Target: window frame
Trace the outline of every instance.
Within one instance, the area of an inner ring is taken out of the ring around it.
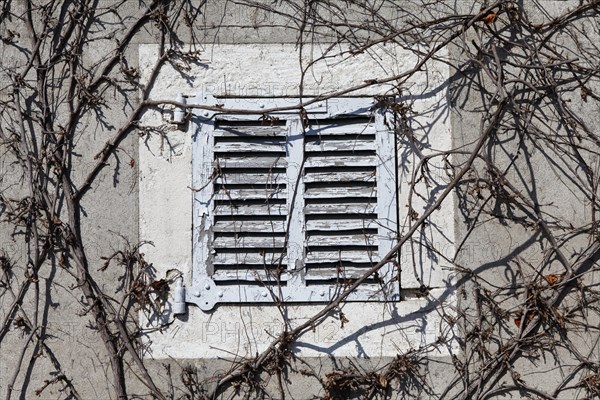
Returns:
[[[211,180],[213,157],[212,137],[217,119],[231,121],[257,120],[260,116],[256,114],[224,114],[195,108],[190,123],[192,138],[192,185],[193,189],[192,209],[192,286],[185,288],[179,287],[176,291],[176,303],[194,303],[203,311],[212,310],[216,304],[259,303],[327,303],[340,294],[346,287],[338,284],[328,284],[304,285],[299,273],[290,273],[290,277],[285,286],[252,284],[224,286],[217,285],[208,272],[206,262],[210,257],[210,229],[205,229],[212,223],[212,184],[206,184]],[[311,119],[334,119],[343,116],[374,116],[376,132],[377,156],[383,165],[377,165],[377,220],[386,220],[386,227],[390,233],[388,238],[379,244],[378,259],[382,259],[396,243],[398,234],[397,163],[395,134],[386,125],[386,120],[393,117],[385,110],[377,107],[377,100],[372,97],[348,97],[328,99],[316,102],[306,107],[305,116]],[[400,272],[396,257],[380,269],[381,283],[363,283],[347,297],[347,301],[400,301]],[[216,98],[204,92],[195,97],[187,100],[191,103],[212,106],[218,105],[224,109],[247,110],[274,109],[298,104],[299,98]],[[294,202],[288,234],[292,243],[302,241],[304,250],[306,237],[294,220],[303,210],[304,195],[300,193]],[[286,158],[288,162],[287,172],[288,178],[302,176],[301,168],[294,172],[289,169],[302,164],[304,157],[304,136],[297,141],[303,146],[286,146],[289,152]],[[294,132],[302,132],[302,122],[297,111],[272,113],[268,114],[287,121],[286,127]],[[303,182],[299,180],[297,190],[303,187]]]

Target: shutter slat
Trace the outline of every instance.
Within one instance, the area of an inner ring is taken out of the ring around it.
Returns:
[[[326,219],[312,220],[313,219],[306,221],[306,229],[309,231],[335,231],[354,230],[375,229],[379,226],[375,220],[351,219]]]
[[[216,138],[221,137],[237,137],[241,138],[248,137],[280,137],[285,138],[286,134],[286,130],[285,126],[232,126],[228,127],[222,126],[214,131],[214,135]]]
[[[215,237],[213,248],[238,249],[247,248],[251,249],[258,248],[283,248],[285,241],[285,237],[277,236],[267,236],[219,236]]]
[[[366,235],[362,234],[356,235],[341,235],[337,234],[333,235],[328,235],[310,234],[307,239],[307,247],[312,248],[318,246],[376,246],[378,243],[378,238],[374,235]]]
[[[376,197],[376,187],[370,187],[327,187],[307,188],[305,191],[305,199],[345,198],[352,197],[367,198]]]
[[[312,124],[309,130],[306,131],[306,136],[333,135],[358,135],[356,134],[372,135],[376,133],[376,126],[371,122],[368,123],[363,121],[359,122],[355,121],[351,121],[331,124],[325,124],[321,125],[317,124]]]
[[[249,173],[224,173],[215,179],[215,184],[219,185],[222,184],[262,184],[266,185],[273,184],[286,184],[286,174],[277,172],[255,173],[247,172]]]
[[[213,279],[224,282],[231,281],[245,281],[249,283],[268,282],[276,282],[278,279],[275,272],[267,272],[263,270],[255,269],[244,269],[230,270],[220,269],[213,274]],[[288,273],[282,272],[279,278],[281,282],[288,280]]]
[[[305,173],[304,180],[305,183],[325,182],[374,182],[376,178],[375,171],[346,171],[324,172],[320,171],[318,172],[309,172]]]
[[[314,139],[306,143],[305,148],[305,152],[334,151],[356,151],[373,150],[377,149],[373,140],[358,140],[351,138],[343,140],[325,140]]]
[[[252,233],[257,232],[262,232],[266,233],[273,232],[284,232],[285,228],[285,221],[259,221],[219,221],[215,222],[213,229],[216,232],[248,232]]]
[[[311,251],[307,252],[305,260],[306,264],[329,263],[341,261],[363,263],[371,263],[376,255],[376,251],[362,250],[357,250],[351,251],[342,250],[338,251]]]
[[[309,203],[305,205],[305,212],[307,215],[324,214],[371,214],[376,212],[376,199],[370,202],[346,204],[340,203]]]
[[[225,253],[221,253],[217,252],[214,256],[214,262],[217,266],[218,264],[235,266],[236,265],[255,265],[259,267],[266,266],[270,266],[285,265],[286,256],[280,252],[276,253],[266,252],[263,254],[255,252]]]
[[[264,140],[261,142],[257,141],[235,142],[221,142],[215,143],[214,151],[218,153],[235,153],[242,152],[246,153],[259,152],[285,152],[285,143]]]
[[[231,188],[231,189],[219,187],[214,197],[215,200],[225,201],[238,200],[265,200],[265,204],[268,204],[268,200],[273,199],[285,199],[287,196],[287,191],[285,187],[281,188],[281,187],[258,189],[245,189]]]
[[[377,164],[377,157],[374,155],[358,155],[354,156],[350,155],[337,156],[331,155],[325,156],[312,156],[308,157],[305,163],[305,168],[315,168],[338,167],[371,167]]]
[[[275,216],[281,216],[286,215],[287,207],[285,204],[265,203],[266,204],[238,205],[232,205],[228,204],[218,205],[215,208],[215,215],[220,216],[231,215],[234,220],[236,215],[245,216],[253,215],[264,216],[270,215]]]
[[[287,162],[284,156],[268,156],[260,157],[256,156],[226,155],[220,155],[216,161],[218,165],[221,169],[226,168],[263,168],[267,169],[274,168],[284,168],[287,166]]]
[[[314,280],[337,279],[335,278],[344,279],[355,279],[360,277],[366,273],[366,268],[347,267],[333,268],[318,268],[309,268],[305,275],[305,280],[309,281]]]

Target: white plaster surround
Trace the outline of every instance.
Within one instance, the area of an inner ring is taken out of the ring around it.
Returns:
[[[145,258],[156,268],[157,279],[181,272],[187,285],[191,281],[192,263],[192,247],[191,136],[165,121],[160,111],[145,113],[142,124],[163,129],[164,137],[154,134],[141,137],[139,149],[139,239],[151,241],[154,245],[144,247]],[[436,261],[421,255],[416,272],[421,275],[425,284],[433,288],[428,298],[414,298],[393,304],[375,303],[346,303],[342,309],[348,321],[342,326],[336,314],[301,338],[295,349],[301,356],[350,356],[365,357],[394,356],[400,351],[434,342],[441,334],[443,314],[452,314],[456,300],[443,258]],[[151,98],[174,100],[179,93],[192,97],[202,91],[217,96],[297,96],[301,76],[297,46],[291,44],[235,44],[207,46],[200,54],[201,63],[186,66],[187,80],[170,66],[163,68],[152,90]],[[178,317],[167,328],[148,334],[149,358],[228,358],[252,356],[266,347],[284,326],[280,312],[275,306],[255,305],[220,305],[210,312],[204,312],[189,304],[187,315]],[[307,96],[328,93],[361,84],[365,81],[395,75],[412,68],[419,61],[414,54],[390,45],[377,47],[368,52],[347,58],[336,57],[317,63],[306,75],[303,92]],[[427,135],[430,148],[421,150],[424,154],[451,148],[450,119],[445,100],[449,69],[443,62],[430,62],[405,88],[412,95],[418,138]],[[454,253],[454,202],[449,196],[439,211],[433,214],[432,221],[440,228],[426,233],[437,249],[450,258]],[[411,151],[409,159],[401,159],[399,209],[402,221],[406,223],[408,188],[415,155]],[[324,304],[287,306],[287,317],[292,328],[323,308]],[[146,81],[157,57],[158,45],[141,45],[139,50],[142,81]],[[351,95],[396,94],[392,83],[364,88]],[[402,285],[417,288],[412,266],[403,267]],[[412,206],[420,215],[426,203],[416,199]],[[315,46],[307,57],[317,57],[322,51]],[[400,262],[408,262],[412,259],[404,253]],[[450,351],[458,350],[454,342]]]

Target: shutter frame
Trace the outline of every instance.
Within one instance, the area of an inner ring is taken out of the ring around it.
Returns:
[[[193,134],[192,180],[194,189],[200,189],[193,192],[193,269],[192,286],[183,290],[185,301],[198,305],[204,311],[212,310],[217,303],[329,302],[340,293],[344,287],[334,284],[307,285],[305,262],[307,258],[307,244],[310,240],[306,230],[305,198],[304,187],[305,142],[302,128],[303,124],[296,113],[279,113],[276,117],[287,121],[285,178],[287,186],[286,203],[287,216],[285,222],[288,226],[287,267],[286,281],[284,285],[268,285],[241,279],[214,269],[213,258],[214,249],[213,244],[216,209],[214,203],[213,182],[208,182],[214,172],[215,132],[218,128],[218,121],[235,121],[256,120],[257,116],[239,115],[216,115],[198,109],[192,121],[194,127]],[[375,114],[375,154],[379,159],[386,150],[383,167],[376,164],[377,191],[385,190],[387,204],[380,205],[379,196],[375,209],[378,221],[381,216],[387,217],[386,227],[390,232],[387,245],[378,247],[377,259],[386,254],[393,245],[397,231],[397,219],[389,216],[398,214],[395,193],[396,184],[395,169],[394,135],[383,125],[383,113],[369,111],[374,101],[370,98],[338,98],[316,103],[307,110],[310,119],[334,119],[344,115],[365,116]],[[216,99],[209,95],[201,94],[193,102],[206,105],[224,104],[225,109],[257,109],[261,106],[271,108],[293,104],[291,99]],[[385,282],[385,290],[378,284],[363,284],[347,297],[347,301],[396,301],[400,300],[398,283]],[[389,281],[398,273],[395,266],[388,263],[382,270]],[[388,168],[386,173],[379,173],[384,166]],[[363,174],[356,179],[369,179]],[[244,145],[238,145],[243,152]],[[360,144],[369,147],[369,143]]]

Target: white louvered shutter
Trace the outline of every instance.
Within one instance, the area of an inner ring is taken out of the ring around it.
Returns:
[[[264,122],[255,115],[218,115],[200,119],[194,134],[193,178],[194,190],[194,270],[192,287],[185,291],[186,301],[195,303],[207,311],[217,303],[256,302],[326,302],[379,261],[392,247],[396,239],[397,226],[395,141],[383,122],[383,115],[363,106],[369,99],[339,99],[336,105],[313,110],[302,120],[295,114],[279,114],[277,119]],[[358,301],[398,299],[397,268],[390,263],[347,298]],[[239,103],[224,106],[240,109]]]
[[[213,163],[215,174],[212,185],[214,192],[212,204],[213,214],[213,233],[211,250],[212,266],[212,277],[216,282],[239,284],[245,282],[277,282],[286,276],[281,274],[287,269],[285,234],[287,210],[287,178],[286,169],[288,164],[286,153],[287,130],[285,125],[279,124],[272,125],[259,122],[234,122],[218,121],[213,132],[214,138]]]
[[[322,283],[334,283],[359,277],[378,260],[379,226],[377,222],[377,163],[376,132],[374,124],[368,117],[334,120],[314,120],[306,131],[304,146],[305,153],[304,176],[304,209],[306,232],[306,252],[305,263],[307,284]]]

